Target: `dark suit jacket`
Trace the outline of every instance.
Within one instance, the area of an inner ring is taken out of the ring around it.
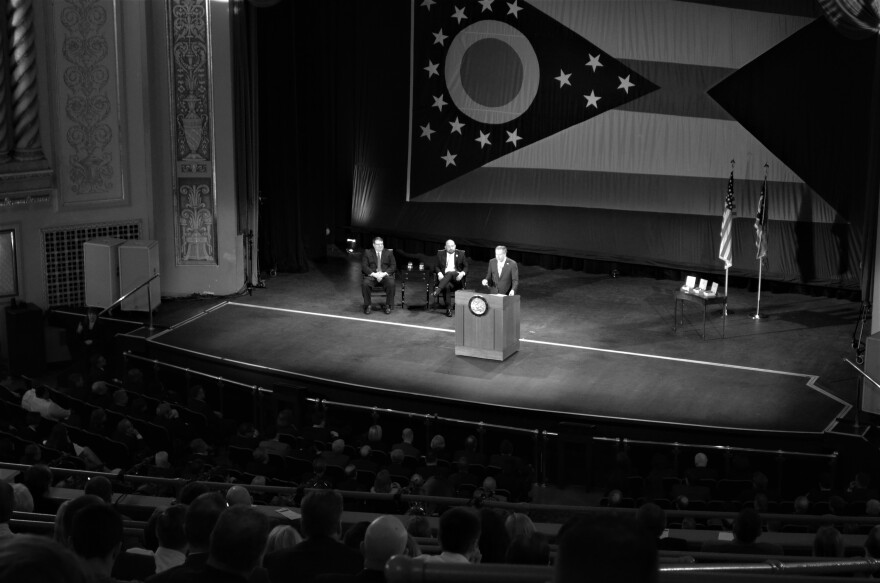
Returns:
[[[511,289],[515,292],[518,286],[518,264],[508,257],[505,261],[502,271],[501,276],[498,275],[498,262],[494,258],[490,260],[487,275],[485,278],[488,282],[490,288],[497,288],[497,293],[508,294]]]
[[[369,248],[364,251],[362,255],[362,272],[365,276],[369,276],[373,273],[379,271],[384,271],[393,277],[396,271],[396,261],[392,250],[387,249],[383,249],[381,259],[377,258],[377,254],[373,248]]]
[[[465,252],[457,249],[454,253],[455,257],[454,264],[456,271],[461,272],[467,272],[468,264]],[[445,249],[444,249],[437,252],[435,270],[445,274],[447,258],[446,257],[447,253]]]
[[[305,540],[291,549],[285,549],[274,552],[265,557],[264,563],[272,583],[312,583],[317,575],[328,573],[356,574],[363,569],[363,556],[357,551],[332,538],[324,536],[316,536]]]

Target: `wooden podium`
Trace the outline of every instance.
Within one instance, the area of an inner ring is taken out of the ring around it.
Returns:
[[[456,338],[455,355],[468,356],[502,361],[519,350],[520,328],[520,299],[518,295],[510,296],[479,293],[469,290],[458,290],[455,294],[455,330]],[[483,315],[472,314],[469,304],[473,296],[480,296],[486,303],[486,309]]]

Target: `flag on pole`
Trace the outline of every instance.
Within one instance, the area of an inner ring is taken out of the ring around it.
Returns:
[[[727,186],[727,193],[724,204],[724,208],[722,220],[720,249],[719,254],[719,259],[723,260],[725,264],[725,269],[729,269],[732,265],[732,223],[735,212],[734,183],[733,171],[732,169]]]
[[[767,255],[767,245],[766,241],[767,235],[767,220],[766,197],[767,178],[765,176],[761,189],[757,212],[754,225],[757,251],[756,259],[763,260]]]

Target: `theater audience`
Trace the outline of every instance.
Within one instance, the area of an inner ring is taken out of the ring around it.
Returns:
[[[505,527],[507,531],[509,539],[512,540],[518,537],[524,537],[528,538],[535,534],[536,530],[534,523],[528,515],[521,513],[510,513],[505,520]]]
[[[420,450],[413,445],[414,433],[412,429],[407,427],[403,430],[401,435],[402,441],[392,445],[392,451],[396,449],[402,450],[405,456],[419,458],[421,454]]]
[[[66,419],[71,416],[71,411],[60,406],[52,400],[49,394],[48,387],[42,385],[29,389],[23,394],[21,402],[21,407],[26,411],[37,413],[43,418],[52,421],[57,421]]]
[[[360,552],[366,531],[370,523],[369,521],[360,521],[351,525],[345,532],[342,538],[342,542],[348,547]]]
[[[390,464],[385,468],[391,476],[405,478],[408,480],[413,471],[404,465],[405,455],[402,449],[394,449],[389,453]]]
[[[112,502],[113,489],[109,479],[103,476],[93,476],[87,480],[83,490],[84,494],[89,495],[94,495],[98,497],[107,504]]]
[[[226,493],[226,501],[229,507],[240,506],[249,507],[253,505],[253,499],[248,489],[242,486],[236,485],[229,488]]]
[[[362,547],[364,559],[363,569],[354,579],[359,583],[381,583],[385,581],[385,565],[392,556],[404,554],[407,548],[409,538],[405,528],[397,517],[384,515],[373,520],[366,529]]]
[[[658,579],[658,557],[655,541],[635,520],[625,516],[600,515],[579,518],[571,522],[560,537],[554,569],[554,583],[582,583],[586,580],[598,583],[655,583]]]
[[[880,525],[874,525],[868,533],[864,542],[865,556],[876,559],[880,559]]]
[[[359,552],[352,549],[340,542],[341,522],[343,504],[342,497],[338,492],[331,490],[316,490],[308,493],[302,501],[301,510],[301,521],[302,533],[305,540],[291,549],[280,550],[266,556],[264,564],[268,571],[272,583],[311,583],[317,575],[328,573],[355,574],[363,568],[363,558]]]
[[[682,551],[687,550],[687,540],[681,538],[669,537],[663,537],[667,527],[667,520],[666,513],[661,507],[654,503],[646,503],[641,506],[636,514],[636,520],[651,536],[655,538],[658,550]]]
[[[349,463],[349,457],[344,453],[345,449],[345,441],[342,439],[337,439],[332,442],[330,451],[323,451],[320,455],[328,466],[335,466],[343,468]]]
[[[481,521],[477,513],[471,509],[464,507],[453,507],[444,512],[440,518],[438,535],[441,551],[440,555],[422,555],[423,560],[430,562],[468,563],[479,563],[481,559],[479,544],[481,533]]]
[[[820,557],[839,558],[844,556],[844,550],[845,546],[843,537],[840,531],[832,526],[827,525],[819,528],[815,535],[813,543],[812,554],[815,557]]]
[[[92,579],[88,577],[79,559],[70,551],[58,543],[44,536],[30,535],[19,535],[0,544],[0,581],[20,583],[93,583]]]
[[[421,538],[433,538],[433,534],[431,528],[429,520],[425,516],[419,515],[412,515],[406,527],[407,531],[411,536]]]
[[[170,569],[184,564],[186,558],[187,542],[185,531],[185,518],[188,510],[185,505],[174,505],[166,508],[161,511],[156,521],[156,533],[159,543],[154,556],[156,573],[161,573]]]
[[[16,483],[12,485],[14,497],[14,505],[13,510],[19,512],[34,512],[34,503],[30,492],[24,484]]]
[[[51,470],[47,465],[41,464],[36,464],[26,470],[23,477],[22,482],[30,492],[34,502],[34,512],[45,514],[55,514],[57,507],[56,503],[49,498],[48,494],[53,478]]]
[[[492,509],[483,508],[479,510],[480,528],[480,535],[478,541],[478,545],[481,563],[504,563],[510,540],[505,525],[505,519],[499,512]]]
[[[697,485],[700,479],[717,479],[719,475],[717,471],[708,467],[708,456],[702,452],[697,452],[694,457],[694,466],[685,471],[685,479],[692,485]]]
[[[550,546],[545,536],[539,533],[534,533],[529,536],[521,535],[513,538],[507,550],[504,562],[510,564],[550,565]]]

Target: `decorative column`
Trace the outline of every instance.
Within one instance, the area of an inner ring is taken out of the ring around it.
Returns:
[[[13,157],[19,161],[33,161],[43,159],[39,131],[39,108],[36,83],[37,75],[34,47],[35,41],[32,0],[8,0],[8,16],[10,39],[13,120],[14,126],[14,144]]]
[[[216,197],[213,170],[213,154],[211,129],[212,107],[211,100],[212,78],[210,69],[208,8],[206,0],[168,0],[172,80],[172,102],[175,163],[174,192],[174,207],[176,226],[176,263],[184,265],[217,264],[216,245]]]

